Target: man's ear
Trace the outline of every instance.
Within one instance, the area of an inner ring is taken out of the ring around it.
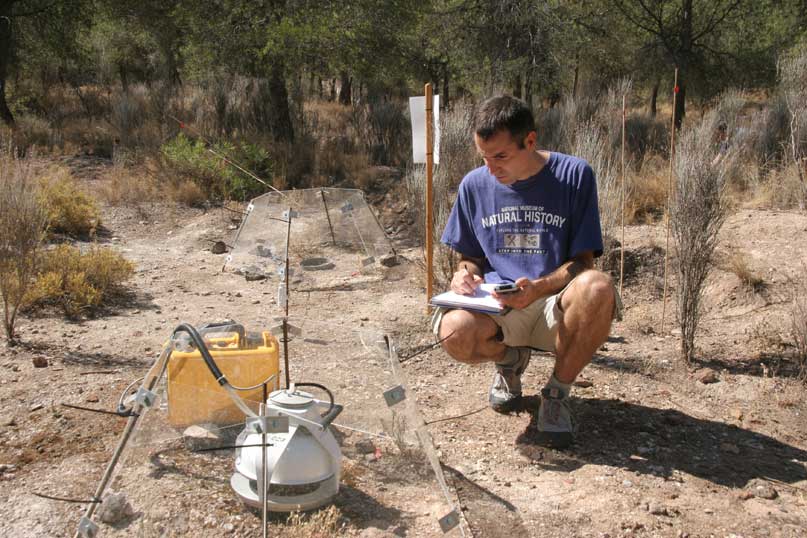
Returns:
[[[530,131],[526,136],[524,140],[524,146],[526,150],[533,151],[537,148],[537,135],[536,131]]]

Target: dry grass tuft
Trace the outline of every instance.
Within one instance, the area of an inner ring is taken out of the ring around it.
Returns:
[[[313,512],[306,513],[294,512],[289,515],[282,533],[283,538],[328,538],[343,535],[345,529],[347,524],[341,512],[337,507],[332,505],[326,508]]]
[[[807,267],[803,267],[802,276],[800,280],[795,283],[793,296],[790,309],[791,325],[791,335],[795,349],[795,356],[800,372],[801,379],[807,382]]]
[[[639,170],[635,172],[628,173],[626,180],[627,185],[625,207],[625,222],[631,224],[651,223],[660,219],[663,215],[666,204],[669,179],[668,163],[658,156],[646,156]]]
[[[755,272],[750,266],[746,255],[739,251],[733,251],[729,256],[726,263],[725,269],[736,275],[744,287],[749,291],[756,293],[761,291],[765,286],[764,279]]]
[[[101,187],[99,191],[101,196],[109,205],[118,206],[139,207],[145,203],[157,201],[161,195],[157,182],[152,175],[137,174],[133,169],[121,166],[115,166],[107,175],[107,180]]]

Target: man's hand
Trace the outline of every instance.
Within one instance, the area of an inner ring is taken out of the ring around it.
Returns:
[[[518,279],[515,283],[520,288],[520,291],[503,294],[499,294],[493,291],[492,296],[499,301],[500,304],[516,309],[523,309],[536,300],[548,294],[540,279],[534,281],[524,277]]]
[[[476,289],[484,280],[482,277],[473,273],[469,272],[467,268],[463,266],[459,270],[454,273],[451,283],[450,288],[453,292],[463,295],[472,295]]]

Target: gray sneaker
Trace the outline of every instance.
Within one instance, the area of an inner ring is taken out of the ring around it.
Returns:
[[[538,416],[538,429],[537,444],[550,448],[562,449],[567,447],[573,442],[573,425],[568,397],[561,389],[553,387],[545,387],[541,392],[541,403]]]
[[[518,358],[515,363],[507,365],[495,364],[496,371],[493,379],[493,383],[489,391],[489,401],[491,408],[495,411],[503,414],[507,414],[515,410],[521,398],[522,393],[521,376],[529,363],[531,351],[529,348],[521,347],[516,349],[518,353]]]

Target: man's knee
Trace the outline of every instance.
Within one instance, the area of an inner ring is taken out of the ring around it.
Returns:
[[[442,341],[442,347],[449,355],[461,362],[472,362],[478,339],[481,333],[479,320],[470,312],[463,310],[452,310],[443,314],[439,330],[439,336]]]
[[[615,288],[611,277],[606,273],[593,269],[584,272],[575,279],[569,294],[564,294],[564,298],[569,300],[570,306],[578,301],[581,305],[587,308],[601,309],[613,311],[615,303]]]

